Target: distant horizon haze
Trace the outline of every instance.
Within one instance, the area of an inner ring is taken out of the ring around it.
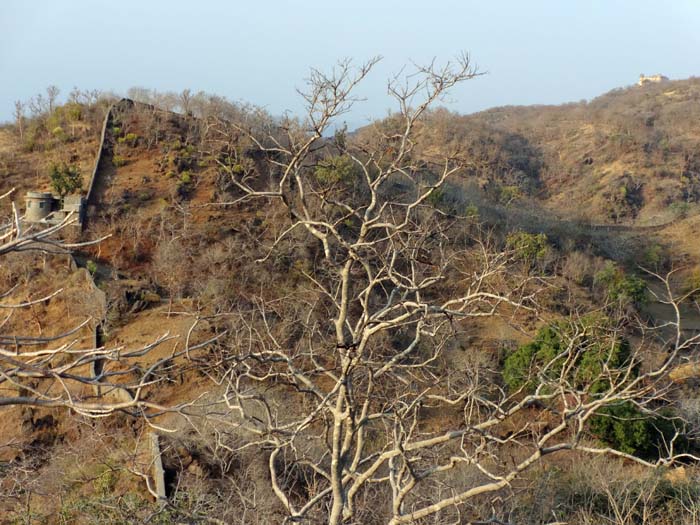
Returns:
[[[117,5],[103,1],[4,0],[0,5],[0,103],[0,122],[11,121],[14,100],[26,100],[53,84],[60,87],[62,100],[73,87],[111,91],[121,95],[134,86],[165,91],[199,90],[260,106],[273,114],[303,114],[303,103],[298,94],[311,67],[328,71],[337,60],[350,56],[357,65],[378,54],[385,57],[357,91],[366,100],[342,118],[354,129],[395,109],[386,93],[386,80],[409,63],[444,62],[465,51],[486,75],[457,86],[443,105],[454,112],[471,113],[503,105],[559,104],[593,98],[612,89],[634,84],[641,73],[677,79],[700,75],[700,1],[681,0],[665,3],[643,0],[561,2],[553,0],[480,2],[451,0],[436,2],[427,9],[424,2],[387,0],[381,3],[358,0],[347,6],[314,0],[303,2],[261,0],[256,2],[202,0],[198,3],[158,0],[143,2],[124,0]]]

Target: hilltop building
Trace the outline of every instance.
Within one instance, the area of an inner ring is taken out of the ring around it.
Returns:
[[[669,78],[663,75],[659,74],[654,75],[650,76],[646,76],[641,73],[638,82],[638,86],[643,86],[650,83],[660,83],[669,81]]]
[[[59,224],[65,220],[70,214],[74,214],[77,218],[77,225],[82,225],[85,207],[85,198],[81,195],[68,195],[62,198],[56,196],[49,192],[28,191],[26,195],[26,208],[24,218],[25,222],[32,223],[38,223]]]

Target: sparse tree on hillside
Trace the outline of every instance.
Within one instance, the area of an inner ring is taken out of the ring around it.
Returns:
[[[56,102],[60,93],[60,89],[55,85],[51,85],[46,88],[48,108],[49,114],[53,114],[53,112],[56,106]]]
[[[154,93],[153,99],[153,103],[158,106],[158,107],[167,111],[174,111],[178,104],[178,96],[176,93],[169,91],[165,92],[158,92]]]
[[[27,103],[31,114],[33,118],[40,117],[46,113],[47,109],[47,105],[46,101],[41,93],[40,93],[35,96],[29,99]]]
[[[183,114],[186,115],[191,112],[191,105],[194,97],[190,89],[185,89],[179,93],[178,98],[178,104]]]
[[[127,90],[127,97],[132,100],[146,104],[153,104],[153,93],[150,89],[138,86],[134,86]]]
[[[268,451],[270,484],[290,522],[363,523],[371,519],[391,523],[464,522],[488,507],[489,497],[501,493],[546,455],[566,451],[619,455],[649,466],[669,464],[678,458],[678,432],[670,436],[659,461],[643,460],[590,439],[589,421],[610,408],[630,405],[645,413],[653,412],[666,391],[665,377],[681,354],[694,348],[700,337],[684,337],[679,318],[671,324],[676,333],[651,369],[639,370],[645,346],[634,347],[625,357],[611,357],[622,336],[619,323],[572,321],[552,353],[537,354],[540,360],[523,367],[525,380],[507,389],[480,367],[457,369],[446,362],[446,354],[464,343],[458,332],[472,319],[501,314],[512,318],[536,308],[537,277],[515,276],[513,251],[502,251],[482,240],[464,237],[465,223],[435,211],[432,196],[468,161],[457,151],[416,154],[417,130],[427,109],[443,98],[451,87],[478,75],[466,56],[453,64],[421,67],[405,81],[391,80],[388,88],[400,111],[362,140],[340,134],[334,142],[324,138],[337,117],[347,112],[356,100],[354,90],[378,61],[373,60],[355,70],[345,61],[329,75],[313,70],[304,97],[307,113],[306,121],[283,120],[276,133],[268,135],[234,124],[235,133],[247,136],[255,155],[275,177],[268,187],[245,164],[219,160],[238,194],[229,204],[261,199],[286,209],[289,219],[260,262],[270,259],[289,236],[301,230],[319,243],[319,254],[304,262],[300,271],[317,295],[301,292],[280,298],[263,291],[238,312],[230,353],[208,364],[226,390],[223,402],[231,412],[233,432],[246,438],[243,448],[257,445]],[[679,304],[667,285],[669,305]],[[591,354],[602,359],[591,366]]]
[[[68,99],[70,103],[85,105],[88,109],[92,109],[95,104],[96,104],[102,95],[100,91],[95,89],[91,90],[81,90],[77,87],[74,87],[69,94]]]
[[[25,117],[24,113],[25,109],[25,103],[19,100],[14,102],[14,111],[13,115],[15,120],[16,127],[19,134],[20,140],[24,140],[24,125]]]

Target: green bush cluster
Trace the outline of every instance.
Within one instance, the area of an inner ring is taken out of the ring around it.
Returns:
[[[186,195],[193,189],[195,176],[190,170],[186,170],[181,173],[177,182],[177,190],[179,195],[184,196]]]
[[[622,368],[629,360],[629,344],[623,339],[611,339],[607,332],[608,319],[598,315],[591,315],[576,321],[558,321],[540,329],[532,342],[521,346],[504,360],[503,379],[512,392],[522,388],[527,392],[533,392],[540,382],[557,381],[566,362],[568,369],[567,378],[575,388],[588,387],[592,394],[599,393],[609,386],[607,380],[600,379],[604,365],[611,370]],[[573,362],[567,360],[573,352],[575,357]]]
[[[79,103],[73,102],[67,102],[62,108],[64,112],[66,119],[71,122],[81,121],[83,117],[83,107]]]
[[[70,102],[62,106],[56,106],[51,113],[47,113],[25,120],[22,149],[26,152],[31,152],[39,150],[49,150],[62,144],[74,140],[76,133],[74,124],[87,118],[85,108],[78,103]]]
[[[575,322],[558,321],[540,329],[533,341],[522,346],[506,357],[502,372],[503,380],[512,393],[521,389],[525,393],[533,393],[539,385],[544,384],[540,391],[549,392],[548,383],[556,384],[562,375],[570,385],[580,391],[587,391],[589,396],[594,397],[610,389],[610,380],[621,381],[630,365],[630,353],[628,341],[610,334],[607,327],[609,321],[600,315],[592,315]],[[661,445],[673,435],[675,429],[671,419],[647,415],[628,401],[604,407],[590,419],[589,430],[600,441],[623,452],[643,457],[658,457]],[[637,371],[633,368],[628,380],[636,377]]]
[[[608,261],[603,269],[594,275],[594,285],[602,290],[608,300],[623,305],[631,304],[636,305],[640,305],[646,303],[646,283],[641,279],[632,275],[628,275],[612,261]]]
[[[184,145],[178,138],[170,143],[164,144],[162,150],[165,154],[160,162],[161,169],[174,172],[177,174],[194,169],[199,165],[200,161],[196,147],[190,144]]]
[[[138,139],[138,135],[134,133],[128,133],[122,137],[119,137],[116,141],[121,144],[126,144],[132,147],[136,146]]]
[[[317,180],[324,184],[332,184],[336,183],[351,184],[361,176],[360,169],[350,156],[344,155],[339,155],[327,158],[320,162],[316,167],[314,173]]]
[[[666,262],[666,258],[663,247],[655,243],[649,246],[648,246],[643,255],[644,265],[650,268],[658,268],[662,266]]]
[[[54,138],[62,142],[67,142],[70,138],[63,130],[69,125],[80,120],[82,116],[82,110],[80,106],[76,104],[68,104],[65,106],[57,106],[52,113],[46,117],[45,126],[46,130],[49,130]]]
[[[120,167],[126,165],[129,161],[124,157],[120,155],[115,154],[112,158],[112,164],[116,167]]]
[[[498,203],[504,206],[507,206],[522,196],[522,191],[518,186],[510,185],[505,186],[500,186],[498,190]]]
[[[543,233],[533,234],[521,231],[517,231],[509,234],[506,238],[506,248],[515,252],[515,256],[531,266],[539,262],[543,262],[549,252],[549,245],[547,236]]]
[[[676,430],[673,420],[669,417],[651,416],[643,413],[636,406],[629,402],[625,402],[614,405],[607,406],[590,419],[590,430],[601,441],[623,452],[645,458],[657,457],[665,451],[660,450],[664,443],[669,443]],[[686,440],[675,444],[677,450],[686,447]]]
[[[30,153],[36,151],[38,146],[37,141],[38,138],[36,132],[30,129],[25,132],[24,139],[22,146],[22,150],[26,153]]]
[[[464,207],[464,216],[472,220],[479,220],[479,209],[476,205],[472,204],[470,204]]]
[[[52,188],[61,198],[69,194],[81,189],[83,182],[79,167],[74,164],[60,163],[52,163],[49,168],[49,174]]]

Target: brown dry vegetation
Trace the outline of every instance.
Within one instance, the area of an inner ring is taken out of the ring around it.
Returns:
[[[513,232],[547,232],[546,248],[533,259],[517,257],[505,278],[492,284],[503,291],[524,274],[546,284],[538,297],[539,316],[504,308],[498,317],[472,322],[457,333],[438,364],[451,381],[466,383],[476,372],[500,387],[503,358],[551,321],[578,311],[604,308],[609,297],[596,278],[610,260],[634,273],[631,261],[665,269],[680,263],[700,265],[694,239],[699,227],[700,170],[699,81],[690,80],[615,91],[588,102],[557,107],[501,108],[465,117],[436,109],[420,125],[420,157],[458,145],[471,163],[433,202],[443,214],[428,218],[451,234],[450,254],[464,250],[455,272],[433,292],[437,295],[464,292],[468,282],[461,279],[476,270],[480,247],[467,238],[473,234],[502,249]],[[137,364],[143,369],[177,351],[196,318],[205,319],[191,336],[195,343],[225,329],[241,329],[231,317],[260,303],[274,305],[274,334],[290,348],[298,342],[300,325],[322,319],[329,310],[304,274],[325,271],[320,244],[296,231],[276,246],[275,256],[259,263],[289,218],[284,208],[251,202],[228,204],[240,195],[222,174],[220,162],[241,166],[260,189],[274,179],[241,136],[215,149],[205,140],[207,120],[164,112],[138,103],[109,124],[108,142],[83,238],[111,237],[74,255],[79,265],[96,264],[94,278],[64,255],[27,254],[1,262],[2,290],[20,284],[9,300],[21,301],[64,288],[62,293],[43,304],[16,311],[3,333],[59,334],[90,316],[102,322],[106,342],[136,348],[167,332],[181,337],[162,345]],[[176,430],[163,438],[172,505],[161,510],[143,488],[150,461],[143,442],[149,427],[144,420],[124,415],[96,422],[62,409],[4,408],[0,442],[0,520],[9,523],[93,523],[106,513],[105,523],[204,521],[207,515],[231,523],[282,523],[284,512],[272,495],[266,470],[267,450],[237,448],[243,437],[225,432],[193,410],[197,431],[179,415],[164,415],[156,424]],[[493,498],[478,498],[462,509],[462,516],[447,513],[438,518],[462,523],[494,516],[512,523],[674,523],[698,518],[700,505],[696,482],[700,474],[692,465],[682,472],[652,473],[622,461],[571,455],[548,459]],[[83,106],[65,136],[55,131],[50,117],[33,120],[34,134],[21,140],[11,128],[0,129],[0,191],[48,188],[47,166],[55,160],[77,164],[85,175],[91,171],[105,105]],[[217,396],[217,365],[231,358],[237,339],[232,334],[192,360],[181,357],[156,372],[159,383],[147,397],[165,406]],[[686,385],[668,394],[669,406],[684,398],[684,416],[699,418],[693,386],[698,373],[679,374]],[[502,437],[528,423],[544,428],[553,423],[539,406],[498,427]],[[426,408],[419,424],[428,432],[466,417],[460,411],[435,413]],[[357,523],[386,523],[386,516],[373,506],[387,494],[370,492]],[[481,476],[467,467],[449,482],[440,479],[429,489],[438,493]],[[277,400],[287,400],[289,413],[302,409],[303,397],[284,386],[271,387]],[[231,105],[226,118],[252,118],[259,127],[269,126],[270,117]],[[669,225],[655,230],[595,230],[589,224]],[[301,494],[315,478],[301,469],[288,475]],[[446,223],[468,212],[476,214],[462,231],[450,230]],[[500,451],[512,465],[523,453],[511,443]],[[693,268],[683,271],[675,283],[679,289],[689,286]],[[91,345],[92,329],[78,333],[79,344]],[[372,128],[354,133],[353,140],[372,140]],[[636,307],[626,303],[620,309],[632,317]],[[90,396],[90,386],[75,394]],[[390,117],[380,127],[394,125]],[[380,436],[370,446],[381,447]]]

